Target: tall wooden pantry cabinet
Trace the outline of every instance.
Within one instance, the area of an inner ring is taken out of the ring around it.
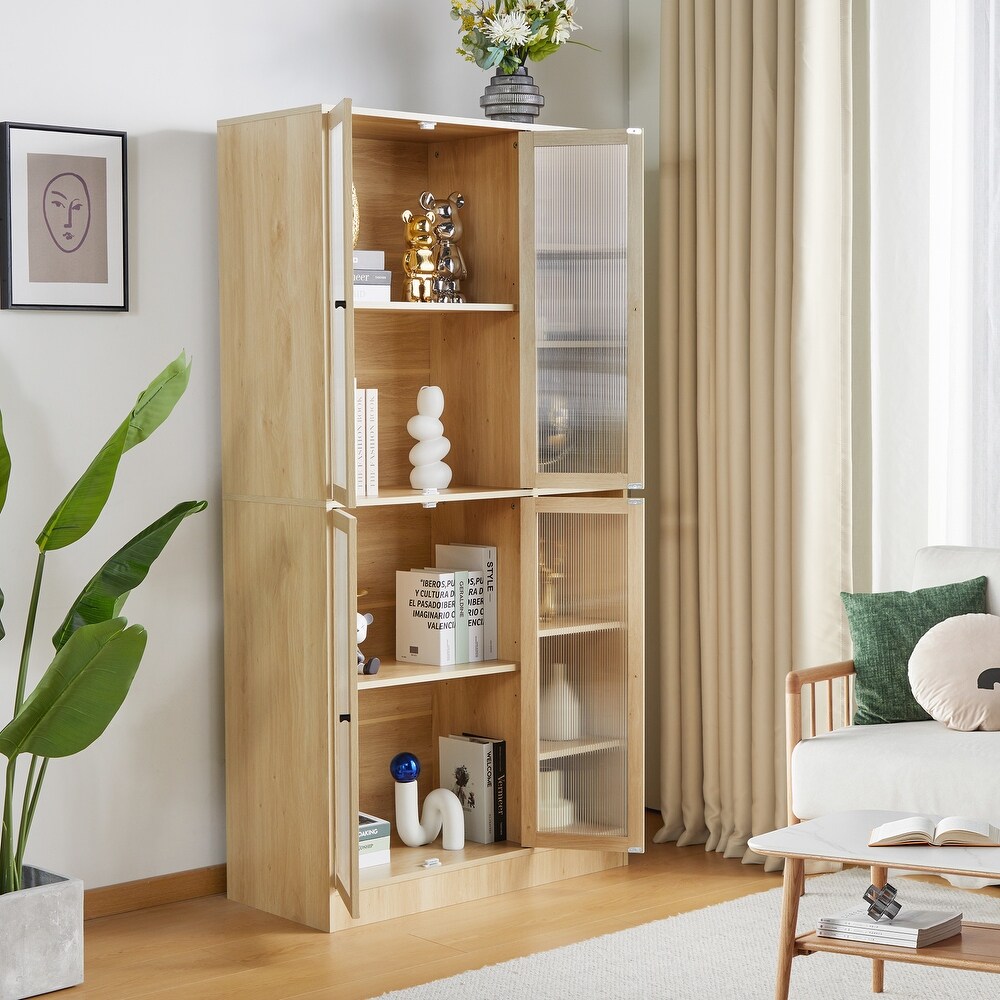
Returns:
[[[641,136],[634,130],[591,132],[362,110],[345,100],[336,106],[315,106],[220,122],[218,135],[223,461],[228,884],[231,898],[327,931],[622,865],[643,846],[643,594],[642,501],[630,494],[643,483],[642,401]],[[358,870],[358,810],[395,820],[391,757],[408,750],[421,759],[420,797],[439,785],[437,737],[471,731],[506,740],[508,840],[450,853],[437,843],[410,849],[393,837],[390,864]],[[498,658],[441,668],[396,661],[395,572],[435,565],[435,545],[454,541],[497,547]],[[406,303],[403,289],[403,209],[417,210],[422,191],[464,194],[465,304]],[[407,426],[422,384],[443,388],[452,485],[434,498],[410,488]],[[379,389],[378,493],[363,496],[355,472],[355,385]],[[383,249],[392,280],[390,302],[354,301],[354,191],[359,249]],[[357,675],[356,610],[374,615],[363,649],[383,662],[377,675]]]

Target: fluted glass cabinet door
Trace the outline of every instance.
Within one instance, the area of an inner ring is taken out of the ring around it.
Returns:
[[[358,820],[359,798],[358,700],[356,664],[356,631],[348,625],[356,620],[357,539],[355,518],[340,509],[328,512],[331,520],[328,587],[330,660],[331,723],[333,731],[331,772],[333,779],[332,809],[333,849],[331,884],[340,894],[353,917],[359,916]]]
[[[348,507],[356,506],[357,493],[355,453],[356,435],[354,374],[353,265],[352,132],[351,101],[344,100],[328,113],[329,139],[328,172],[329,176],[330,250],[329,302],[330,328],[330,388],[329,393],[331,498]]]
[[[522,590],[527,599],[522,663],[524,756],[522,841],[529,845],[641,851],[643,843],[643,654],[642,501],[622,498],[549,498],[523,501]]]
[[[520,137],[521,221],[522,264],[521,281],[523,407],[522,474],[526,485],[544,487],[637,488],[642,482],[642,136],[635,130],[525,133]]]

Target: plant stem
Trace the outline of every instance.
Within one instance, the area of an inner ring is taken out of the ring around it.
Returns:
[[[3,823],[0,835],[0,894],[12,892],[17,888],[17,881],[14,876],[13,857],[13,804],[15,765],[16,757],[9,761],[6,771],[6,779],[3,812]]]
[[[45,554],[44,550],[39,552],[28,613],[20,663],[14,710],[14,718],[19,712],[24,700],[28,664],[39,597]]]
[[[21,822],[15,860],[16,871],[21,874],[23,866],[23,860],[27,839],[35,811],[41,786],[44,779],[49,761],[47,757],[42,759],[42,765],[29,798],[29,789],[32,777],[38,758],[33,756],[25,791],[24,804],[22,808]]]

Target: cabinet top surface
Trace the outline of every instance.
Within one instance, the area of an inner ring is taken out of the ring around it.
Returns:
[[[472,137],[485,134],[514,134],[525,131],[546,132],[576,130],[568,127],[533,123],[496,122],[486,119],[477,119],[351,107],[352,133],[359,138],[386,138],[428,142]],[[323,104],[219,120],[219,127],[251,122],[259,120],[303,114],[328,113],[336,106]]]

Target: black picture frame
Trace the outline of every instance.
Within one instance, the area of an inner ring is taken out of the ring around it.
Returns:
[[[0,309],[31,309],[129,311],[127,169],[127,136],[125,132],[0,121],[0,232]]]

